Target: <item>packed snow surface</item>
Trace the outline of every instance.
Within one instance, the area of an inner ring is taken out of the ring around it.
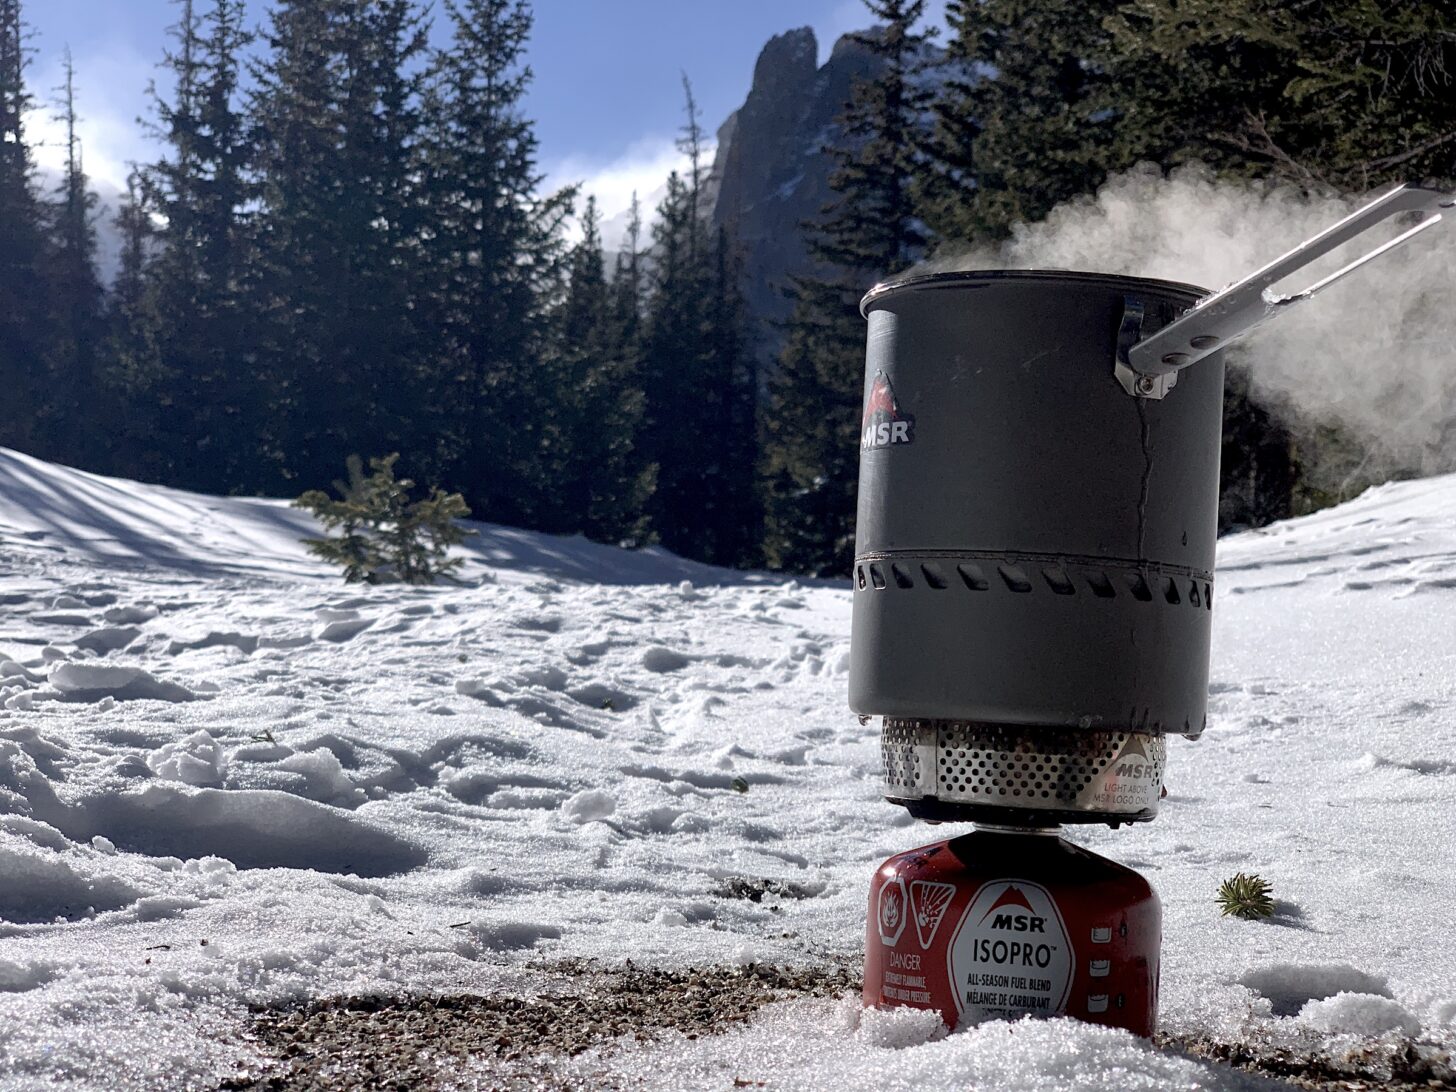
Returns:
[[[347,588],[298,545],[310,522],[282,503],[205,497],[93,476],[0,451],[0,1087],[212,1087],[250,1061],[246,1006],[361,991],[531,992],[531,961],[577,956],[665,965],[855,961],[861,951],[869,876],[882,858],[941,836],[880,799],[876,732],[845,709],[850,589],[726,572],[676,559],[478,524],[462,586]],[[1146,874],[1164,901],[1162,1027],[1181,1038],[1265,1043],[1305,1052],[1456,1047],[1456,854],[1456,476],[1381,487],[1340,508],[1221,543],[1209,730],[1199,742],[1171,741],[1165,805],[1157,822],[1119,831],[1077,829],[1069,836]],[[651,1088],[730,1087],[740,1078],[788,1088],[1262,1088],[1262,1082],[1114,1032],[1061,1021],[993,1023],[947,1035],[920,1014],[861,1012],[853,999],[785,1001],[724,1036],[610,1044],[560,1063],[562,1075],[613,1072]],[[1257,872],[1274,884],[1276,916],[1262,923],[1220,918],[1212,894],[1236,871]],[[759,903],[734,894],[740,880],[775,881]],[[460,1079],[490,1085],[490,1061]]]

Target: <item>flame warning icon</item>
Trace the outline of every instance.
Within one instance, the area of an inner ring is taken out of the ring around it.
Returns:
[[[877,912],[878,929],[882,942],[887,945],[894,945],[899,939],[904,930],[907,918],[907,898],[904,880],[900,876],[884,883],[879,892]]]
[[[910,900],[918,938],[922,949],[928,949],[945,915],[956,888],[951,884],[926,881],[914,881],[910,886]]]

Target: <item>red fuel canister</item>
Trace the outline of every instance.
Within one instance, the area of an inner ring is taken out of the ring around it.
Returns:
[[[1160,904],[1150,885],[1136,872],[1062,840],[1055,830],[979,827],[972,833],[893,856],[879,868],[871,885],[863,999],[866,1005],[936,1008],[949,1028],[1021,1015],[1066,1016],[1151,1036],[1156,1026],[1161,920]]]

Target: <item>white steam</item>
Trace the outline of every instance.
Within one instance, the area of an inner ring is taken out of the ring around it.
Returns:
[[[1262,328],[1230,351],[1230,364],[1246,366],[1253,390],[1300,432],[1328,423],[1343,426],[1365,449],[1365,474],[1407,469],[1427,474],[1456,468],[1456,212],[1448,212],[1443,222]],[[1110,180],[1095,197],[1058,206],[1043,222],[1020,226],[1002,247],[941,258],[915,272],[984,268],[1057,268],[1161,278],[1216,289],[1244,277],[1345,216],[1370,197],[1315,197],[1274,184],[1215,181],[1203,167],[1185,168],[1165,178],[1155,167],[1145,166]],[[1393,220],[1385,234],[1370,233],[1279,288],[1281,293],[1298,290],[1396,233]]]

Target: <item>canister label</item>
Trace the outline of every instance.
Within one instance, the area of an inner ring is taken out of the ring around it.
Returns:
[[[961,917],[948,947],[948,973],[963,1022],[1027,1014],[1052,1015],[1065,1011],[1072,982],[1074,955],[1062,915],[1050,894],[1040,885],[1019,880],[996,880],[981,886]]]

